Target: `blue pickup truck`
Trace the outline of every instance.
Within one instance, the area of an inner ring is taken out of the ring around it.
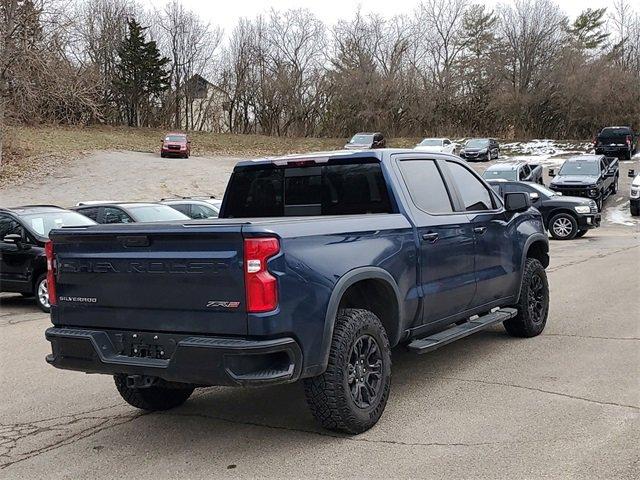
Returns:
[[[550,304],[545,268],[549,265],[548,240],[541,217],[525,192],[506,193],[503,200],[462,160],[452,155],[385,149],[372,151],[344,151],[240,162],[233,171],[218,219],[66,228],[53,231],[47,247],[52,326],[45,333],[53,348],[46,361],[58,368],[114,375],[117,390],[130,405],[147,410],[165,410],[184,403],[196,387],[215,385],[254,386],[302,380],[311,411],[325,428],[352,433],[363,432],[378,422],[390,392],[391,348],[402,344],[418,354],[428,352],[499,322],[510,335],[533,338],[544,330]]]

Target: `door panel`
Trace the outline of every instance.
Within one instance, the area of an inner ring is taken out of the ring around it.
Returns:
[[[453,215],[441,217],[432,217],[428,219],[421,219],[427,226],[418,226],[418,234],[420,241],[421,273],[421,284],[424,296],[423,323],[430,323],[456,314],[464,310],[471,304],[476,288],[476,282],[474,268],[474,239],[471,227],[464,215]],[[422,238],[431,235],[438,235],[435,240]]]
[[[466,212],[475,243],[475,270],[476,286],[475,295],[471,304],[474,308],[511,295],[513,291],[513,282],[517,280],[515,251],[513,245],[514,232],[510,231],[510,226],[507,215],[502,206],[491,192],[475,173],[465,166],[455,162],[447,161],[448,180],[455,186],[455,190],[458,200],[457,209]]]
[[[477,286],[473,306],[480,306],[511,295],[515,290],[514,282],[517,283],[518,279],[517,273],[516,254],[513,247],[513,239],[516,238],[515,232],[511,232],[509,223],[505,212],[495,212],[491,213],[484,213],[470,214],[469,218],[474,233],[475,245],[475,270]]]
[[[475,292],[474,251],[474,239],[471,226],[465,213],[455,213],[451,196],[444,183],[436,161],[431,160],[415,159],[408,159],[397,162],[410,200],[406,203],[410,206],[419,244],[419,256],[420,260],[418,273],[423,300],[422,324],[432,323],[463,311],[472,302]]]

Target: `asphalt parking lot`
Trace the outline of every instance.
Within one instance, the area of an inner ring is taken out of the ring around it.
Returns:
[[[251,389],[211,388],[198,390],[186,404],[170,412],[143,414],[123,402],[109,377],[57,370],[44,363],[50,346],[43,337],[50,320],[28,300],[16,295],[0,294],[0,477],[5,478],[267,478],[640,478],[640,222],[628,216],[628,168],[638,168],[638,161],[621,164],[620,193],[607,201],[602,228],[569,242],[551,241],[551,264],[548,270],[551,290],[551,309],[546,331],[534,339],[513,339],[498,326],[420,357],[400,349],[393,351],[392,392],[382,420],[371,430],[354,438],[320,430],[307,410],[300,384]],[[174,160],[140,153],[106,152],[79,159],[39,184],[0,189],[0,204],[42,203],[73,204],[81,200],[147,200],[174,195],[201,194],[221,195],[236,158]],[[135,178],[124,177],[135,170]]]

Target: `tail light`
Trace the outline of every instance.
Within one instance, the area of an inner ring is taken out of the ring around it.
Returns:
[[[631,145],[631,140],[632,140],[631,136],[627,136],[626,139],[626,141],[627,145]]]
[[[55,254],[53,242],[50,240],[45,243],[45,251],[47,262],[47,285],[49,301],[50,305],[57,305],[56,284],[55,274],[56,272],[56,267]]]
[[[256,313],[274,310],[278,304],[278,296],[277,279],[267,270],[267,260],[275,255],[280,251],[280,247],[278,239],[273,237],[263,237],[259,238],[244,239],[244,268],[247,308],[248,313]]]

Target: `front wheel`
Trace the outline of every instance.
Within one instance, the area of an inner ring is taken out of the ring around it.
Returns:
[[[41,274],[38,278],[35,284],[35,295],[36,303],[41,310],[46,313],[50,313],[50,304],[49,299],[47,282],[47,278],[46,274]]]
[[[559,240],[568,240],[573,239],[576,235],[578,230],[577,226],[577,222],[573,216],[567,213],[559,213],[551,218],[549,225],[549,230],[553,238]]]
[[[190,396],[194,392],[194,387],[184,384],[167,383],[160,386],[153,386],[145,388],[135,388],[127,386],[126,375],[120,374],[115,374],[114,381],[117,389],[123,399],[131,405],[137,408],[148,411],[158,411],[167,410],[182,405]]]
[[[514,317],[503,322],[505,329],[511,336],[522,337],[533,337],[539,335],[544,330],[548,316],[549,302],[549,290],[546,272],[539,260],[527,257],[521,283],[520,296],[518,304],[514,306],[518,310],[518,314]]]
[[[377,316],[368,310],[360,309],[341,309],[338,313],[335,324],[327,368],[322,375],[304,380],[305,395],[312,414],[326,429],[355,434],[362,433],[375,425],[385,409],[390,389],[391,363],[390,345],[385,330]]]

